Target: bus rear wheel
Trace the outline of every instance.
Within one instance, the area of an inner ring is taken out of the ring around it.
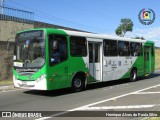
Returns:
[[[72,91],[75,92],[79,92],[83,90],[85,85],[84,81],[80,76],[76,76],[73,78],[72,85]]]
[[[133,82],[137,80],[137,70],[136,69],[132,69],[131,73],[130,74],[130,81]]]

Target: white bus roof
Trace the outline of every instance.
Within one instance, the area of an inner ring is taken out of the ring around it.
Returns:
[[[80,32],[67,30],[62,30],[65,31],[68,35],[75,36],[79,36],[89,38],[102,39],[117,40],[124,41],[139,42],[144,43],[147,41],[145,40],[140,39],[136,39],[121,37],[108,35],[102,34],[88,33],[84,32]]]

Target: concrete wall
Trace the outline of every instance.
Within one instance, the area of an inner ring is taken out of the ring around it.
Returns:
[[[34,24],[21,23],[21,22],[10,21],[0,20],[0,41],[7,41],[14,42],[15,40],[15,33],[17,33],[19,31],[32,28],[45,28],[43,27],[52,28],[57,28],[69,30],[80,31],[82,30],[79,30],[71,28],[60,26],[46,23],[35,21]],[[85,32],[84,30],[83,32]]]
[[[15,33],[22,30],[32,28],[34,28],[34,25],[32,24],[21,23],[12,21],[6,21],[0,20],[0,41],[7,41],[14,42],[15,40]]]
[[[32,28],[34,27],[33,24],[19,23],[21,22],[8,21],[0,20],[0,81],[6,79],[12,79],[12,62],[13,50],[15,38],[15,33],[17,33],[19,31],[26,29]]]
[[[6,79],[12,79],[12,65],[13,61],[12,63],[13,53],[13,48],[14,44],[13,46],[14,43],[9,43],[9,44],[6,42],[0,42],[0,81]],[[9,49],[7,51],[7,47],[8,45]]]
[[[83,32],[87,32],[88,31],[84,31],[76,29],[63,26],[62,26],[51,24],[46,23],[42,22],[35,21],[34,24],[34,28],[55,28],[68,30],[77,31]]]

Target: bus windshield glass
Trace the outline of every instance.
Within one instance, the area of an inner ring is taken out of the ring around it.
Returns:
[[[41,30],[35,30],[33,31],[29,31],[20,33],[16,35],[16,39],[14,51],[13,62],[14,67],[23,68],[39,68],[43,66],[45,62],[45,45],[44,32]]]

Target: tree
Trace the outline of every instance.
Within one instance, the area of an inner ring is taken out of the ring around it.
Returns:
[[[140,39],[145,40],[145,38],[143,37],[135,37],[135,39]]]
[[[131,19],[126,18],[122,18],[124,19],[121,19],[121,23],[115,31],[116,35],[120,36],[121,37],[125,37],[123,36],[127,33],[126,32],[130,31],[131,33],[133,29],[133,25],[134,25]]]

